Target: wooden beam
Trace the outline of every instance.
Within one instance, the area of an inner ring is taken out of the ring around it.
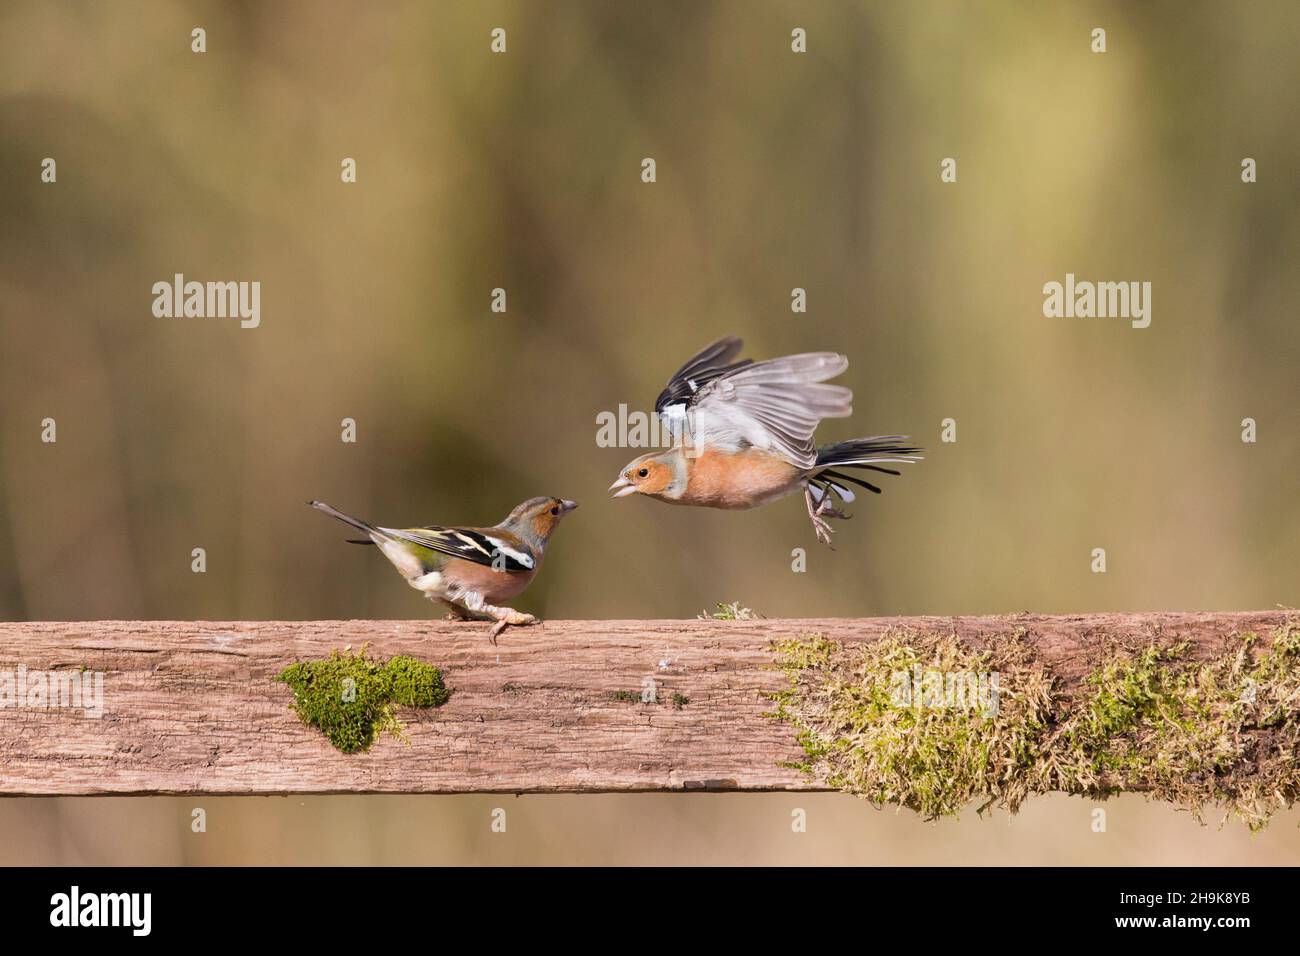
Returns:
[[[1232,633],[1250,630],[1265,636],[1285,620],[1282,612],[1248,612],[738,621],[557,621],[505,632],[497,648],[487,643],[487,625],[421,621],[0,623],[0,671],[86,670],[103,674],[103,713],[96,719],[77,710],[6,706],[0,710],[0,792],[8,794],[246,794],[391,792],[396,793],[817,790],[819,784],[780,764],[801,757],[790,728],[765,715],[773,707],[766,695],[782,686],[770,641],[814,632],[842,642],[870,641],[893,627],[952,633],[978,646],[983,636],[1021,630],[1068,689],[1087,673],[1089,653],[1101,636],[1179,636],[1200,659],[1220,651]],[[410,744],[382,736],[368,752],[345,756],[290,711],[291,690],[272,678],[294,660],[327,657],[335,648],[367,644],[373,656],[411,655],[442,667],[454,697],[440,709],[400,712]],[[647,679],[655,681],[657,703],[638,699]]]

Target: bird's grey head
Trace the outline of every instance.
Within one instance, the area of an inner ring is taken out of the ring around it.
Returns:
[[[553,497],[536,497],[521,503],[513,509],[500,526],[514,533],[534,547],[542,547],[560,521],[569,513],[578,507],[578,501]]]

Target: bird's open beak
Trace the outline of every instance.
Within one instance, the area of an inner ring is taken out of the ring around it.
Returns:
[[[632,494],[636,492],[636,488],[633,482],[625,476],[620,476],[618,480],[612,484],[608,490],[611,492],[611,498],[620,498]]]
[[[561,505],[562,511],[565,513],[571,512],[579,506],[578,501],[567,499],[561,499]]]

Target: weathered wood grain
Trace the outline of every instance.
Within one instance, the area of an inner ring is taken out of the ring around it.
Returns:
[[[355,792],[587,792],[673,790],[808,790],[817,785],[780,763],[800,756],[789,728],[763,715],[772,707],[764,695],[782,685],[768,644],[774,638],[816,632],[843,641],[869,640],[894,627],[953,632],[978,646],[981,635],[1022,629],[1068,685],[1082,677],[1105,636],[1166,634],[1191,640],[1197,656],[1210,656],[1235,631],[1267,632],[1283,622],[1282,612],[736,621],[557,621],[505,632],[497,648],[486,640],[487,625],[421,621],[0,623],[0,670],[78,668],[104,672],[104,713],[96,720],[71,709],[0,708],[0,794],[257,794]],[[366,753],[345,756],[290,712],[290,690],[272,679],[288,663],[368,643],[374,656],[409,654],[441,666],[455,695],[442,709],[401,712],[410,745],[383,737]],[[657,682],[657,705],[614,699],[616,691],[639,693],[647,677]],[[674,691],[690,699],[680,710],[670,701]]]

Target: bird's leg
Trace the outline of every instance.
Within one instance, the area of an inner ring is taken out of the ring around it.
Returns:
[[[538,619],[533,615],[507,608],[500,608],[485,606],[485,610],[498,621],[489,632],[489,638],[492,644],[497,644],[497,637],[508,625],[523,626],[537,623]]]
[[[473,615],[468,610],[453,602],[434,598],[435,602],[443,606],[446,610],[445,619],[449,621],[469,621],[474,620]]]
[[[830,490],[828,490],[816,508],[816,515],[845,520],[849,520],[852,516],[840,510],[830,507],[832,499]]]
[[[821,515],[820,506],[814,503],[810,485],[805,484],[805,499],[808,512],[811,521],[818,541],[831,547],[831,536],[833,532],[828,523]]]
[[[537,623],[537,618],[531,614],[520,612],[510,608],[494,606],[485,602],[476,596],[470,600],[466,600],[466,606],[473,612],[493,618],[496,622],[489,632],[489,638],[492,644],[496,646],[498,635],[508,626],[524,626]]]

